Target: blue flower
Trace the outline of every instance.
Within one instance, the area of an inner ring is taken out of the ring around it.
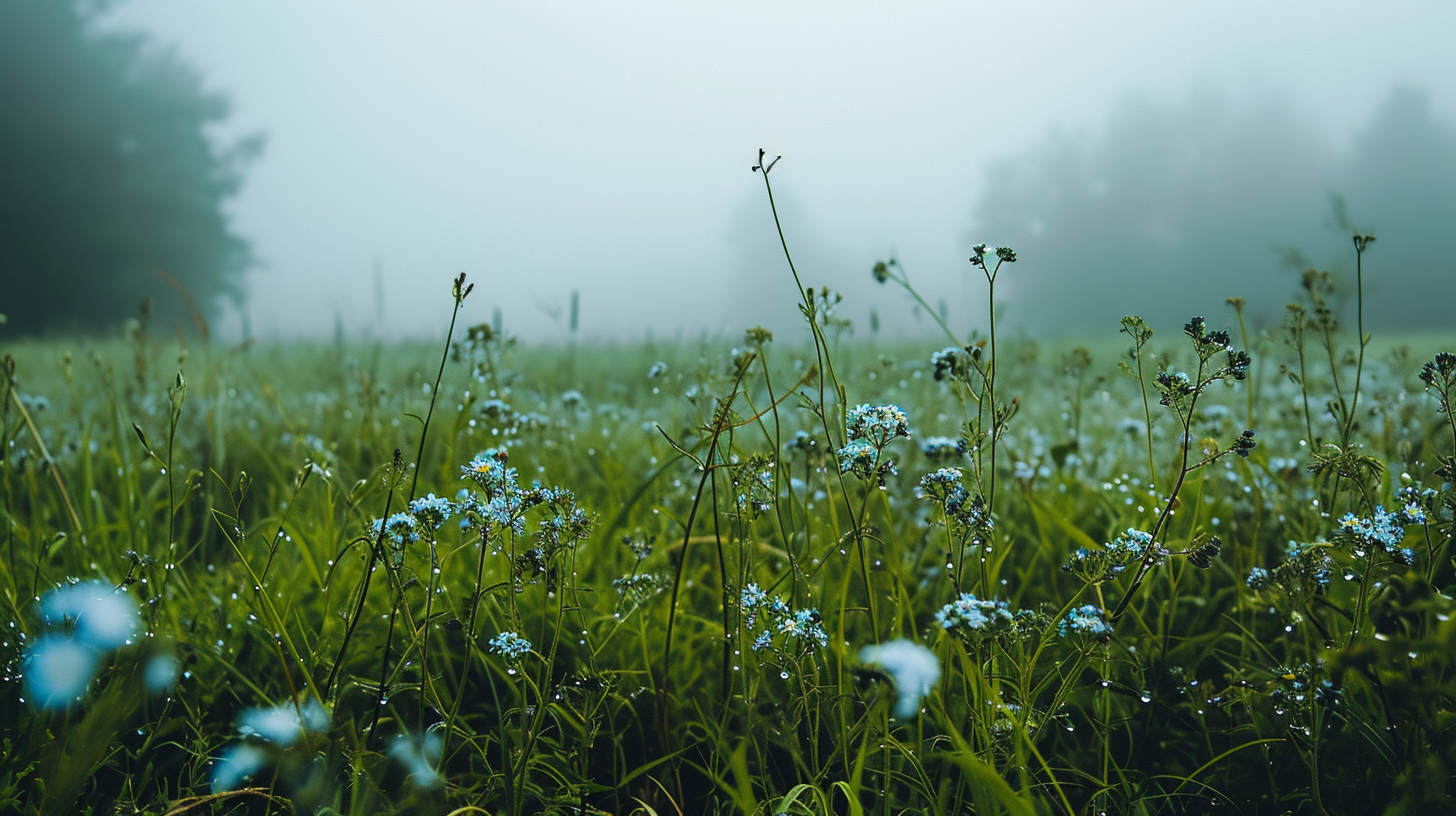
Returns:
[[[1058,634],[1063,637],[1070,637],[1076,635],[1084,635],[1104,641],[1112,637],[1113,629],[1107,621],[1105,613],[1101,608],[1090,604],[1072,609],[1058,624]]]
[[[390,756],[403,765],[414,784],[421,787],[432,787],[440,783],[441,777],[434,767],[440,760],[442,749],[442,739],[434,733],[427,733],[422,738],[399,733],[391,743],[388,752]]]
[[[76,638],[61,636],[45,636],[35,642],[27,652],[24,664],[24,676],[27,694],[33,703],[43,709],[63,709],[81,696],[95,674],[101,655],[98,650]]]
[[[936,614],[936,620],[944,630],[961,635],[992,635],[1008,632],[1015,620],[1006,601],[981,600],[971,593],[962,593],[953,601],[943,606]]]
[[[862,404],[848,411],[846,419],[848,440],[864,439],[877,447],[882,448],[895,438],[907,438],[911,436],[907,416],[901,407],[891,404],[876,406]]]
[[[234,744],[223,751],[215,762],[211,787],[214,794],[235,790],[268,764],[269,753],[259,745],[244,742]]]
[[[455,513],[456,509],[455,505],[447,499],[437,497],[432,492],[423,498],[416,499],[409,504],[409,512],[428,530],[432,531],[438,528]]]
[[[751,648],[756,652],[769,648],[772,644],[773,637],[770,630],[763,630],[756,638]]]
[[[487,646],[492,653],[502,655],[510,662],[518,662],[532,650],[532,645],[529,641],[512,631],[503,631],[488,641]]]
[[[39,611],[46,623],[54,625],[67,620],[74,621],[74,638],[99,650],[114,649],[127,644],[139,625],[136,603],[123,591],[103,582],[93,581],[58,587],[45,595],[40,602]]]
[[[899,696],[895,712],[896,719],[909,719],[919,712],[919,700],[930,692],[939,679],[940,673],[939,659],[931,650],[908,640],[899,639],[882,644],[863,647],[859,656],[862,662],[878,664],[886,669],[893,681]]]
[[[330,722],[329,715],[318,700],[311,698],[304,704],[287,703],[273,707],[248,709],[238,718],[238,732],[245,736],[254,736],[283,747],[290,745],[306,732],[320,733],[327,730]]]

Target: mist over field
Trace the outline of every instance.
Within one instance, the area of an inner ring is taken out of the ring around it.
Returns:
[[[878,288],[868,272],[876,261],[898,258],[918,289],[961,330],[986,325],[986,288],[966,261],[974,243],[1013,246],[1021,257],[997,290],[1009,327],[1039,334],[1110,332],[1132,310],[1163,326],[1202,312],[1226,319],[1226,298],[1245,297],[1254,326],[1276,325],[1305,268],[1331,269],[1344,292],[1353,291],[1352,231],[1372,232],[1366,314],[1373,327],[1445,329],[1456,286],[1456,253],[1446,235],[1456,219],[1456,61],[1440,32],[1456,30],[1456,8],[1414,3],[1376,14],[1360,3],[1236,4],[1205,11],[1126,2],[1079,9],[1033,4],[929,4],[911,9],[769,4],[693,10],[642,2],[599,8],[560,4],[203,5],[173,0],[128,0],[89,13],[92,36],[130,37],[207,107],[201,131],[232,174],[216,199],[232,250],[201,256],[126,248],[127,284],[97,293],[109,312],[50,324],[51,330],[114,331],[148,296],[159,323],[191,330],[196,319],[159,267],[193,291],[218,336],[402,338],[438,335],[449,309],[449,280],[462,271],[481,286],[465,320],[501,319],[506,330],[532,343],[733,334],[758,323],[796,338],[804,330],[761,180],[748,171],[760,147],[783,158],[773,175],[784,225],[805,284],[838,290],[856,336],[926,334],[932,322],[897,290]],[[114,248],[42,266],[9,264],[7,274],[53,304],[62,270],[119,281]],[[57,61],[8,68],[9,98],[47,96],[55,108],[102,104],[62,88]],[[49,230],[58,246],[100,221],[56,194],[58,217],[18,203],[45,226],[4,227],[10,237]],[[31,143],[58,140],[24,133],[7,141],[7,178],[38,179]],[[125,132],[109,140],[178,156],[183,147],[149,144]],[[0,312],[32,313],[12,297]]]

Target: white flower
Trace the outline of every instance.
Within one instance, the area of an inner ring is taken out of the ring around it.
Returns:
[[[899,639],[884,644],[867,646],[862,649],[859,656],[862,662],[879,664],[889,673],[899,694],[894,716],[898,719],[908,719],[918,713],[920,699],[930,692],[941,676],[938,657],[930,650],[909,640]]]

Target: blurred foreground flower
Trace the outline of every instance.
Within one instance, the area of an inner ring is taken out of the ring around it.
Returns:
[[[422,787],[434,786],[440,782],[440,777],[434,766],[440,760],[442,745],[440,737],[433,733],[427,733],[420,738],[400,733],[392,742],[388,752],[390,756],[402,764],[415,784]]]
[[[306,731],[319,732],[327,731],[329,724],[329,715],[317,699],[310,699],[304,704],[287,703],[269,708],[256,708],[245,711],[238,720],[238,731],[245,736],[255,736],[286,748]]]
[[[899,696],[894,714],[897,719],[909,719],[919,712],[920,699],[928,693],[939,679],[940,671],[939,661],[935,653],[925,647],[908,640],[898,639],[884,644],[867,646],[862,649],[859,656],[861,661],[882,666],[892,678]]]
[[[213,770],[212,790],[215,794],[235,790],[265,766],[270,758],[268,752],[260,746],[249,743],[237,743],[224,750],[217,760]]]
[[[61,631],[42,636],[27,651],[24,670],[27,693],[34,704],[42,708],[63,708],[78,699],[85,691],[107,653],[128,643],[138,625],[136,603],[122,591],[102,582],[87,582],[62,586],[48,592],[39,602],[38,609],[44,623]]]
[[[126,644],[137,629],[138,617],[136,604],[127,594],[105,583],[93,581],[59,587],[46,594],[39,603],[40,612],[47,624],[58,625],[68,620],[74,621],[74,638],[98,649],[114,649]]]
[[[31,647],[25,661],[24,673],[28,697],[40,708],[63,708],[81,696],[94,675],[100,659],[99,651],[74,638],[62,636],[48,636],[40,639]]]

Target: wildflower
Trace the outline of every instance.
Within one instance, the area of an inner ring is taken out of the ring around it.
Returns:
[[[1197,391],[1186,372],[1176,372],[1160,371],[1156,376],[1156,386],[1163,395],[1160,400],[1161,404],[1169,406],[1177,405]]]
[[[517,663],[532,651],[532,645],[529,641],[512,631],[503,631],[488,641],[487,646],[490,652],[504,656],[511,663]]]
[[[429,532],[437,529],[456,512],[455,506],[447,499],[437,497],[431,492],[424,498],[416,499],[409,504],[409,511]]]
[[[46,710],[64,708],[81,696],[95,674],[101,655],[97,649],[77,638],[62,636],[44,636],[30,646],[24,662],[24,675],[27,695],[35,705]]]
[[[822,648],[828,644],[828,636],[821,624],[821,617],[816,610],[804,609],[783,618],[780,622],[779,627],[780,631],[792,637],[807,641],[812,641]]]
[[[1005,601],[981,600],[971,593],[961,593],[956,600],[943,606],[936,614],[936,620],[943,629],[964,638],[977,635],[995,635],[1007,632],[1016,619]]]
[[[897,719],[908,719],[918,713],[920,699],[929,693],[939,679],[940,667],[938,657],[930,650],[909,640],[898,639],[883,644],[867,646],[860,651],[859,658],[862,662],[877,664],[885,668],[891,677],[898,693],[898,700],[894,714]]]
[[[1257,566],[1252,568],[1245,580],[1246,585],[1253,590],[1260,590],[1265,588],[1270,585],[1272,579],[1269,570]]]
[[[911,434],[908,423],[908,417],[902,409],[895,405],[872,406],[868,404],[862,404],[848,411],[847,420],[848,440],[864,439],[878,448],[882,448],[895,438],[909,438]]]
[[[1236,380],[1241,381],[1246,379],[1251,363],[1250,357],[1246,351],[1229,349],[1228,354],[1228,362],[1226,368],[1227,372]]]
[[[1123,572],[1132,564],[1152,554],[1156,564],[1169,554],[1167,550],[1154,542],[1150,533],[1134,528],[1128,528],[1113,541],[1104,543],[1103,547],[1094,549],[1078,548],[1061,568],[1065,571],[1073,573],[1090,583],[1100,583],[1110,580]]]
[[[262,747],[252,743],[243,742],[235,744],[224,750],[215,762],[211,788],[214,793],[221,793],[234,790],[253,776],[267,764],[269,755]]]
[[[74,621],[74,637],[85,644],[100,650],[114,649],[126,644],[135,632],[138,624],[136,605],[125,592],[97,580],[59,587],[46,594],[39,603],[39,612],[47,624],[58,624],[65,620]]]
[[[751,648],[756,652],[762,651],[772,646],[772,633],[768,630],[763,630],[758,634]]]
[[[741,590],[740,597],[740,603],[744,611],[751,613],[761,606],[765,606],[768,600],[768,595],[755,583],[750,583]]]
[[[1366,550],[1377,548],[1394,555],[1406,534],[1401,514],[1386,512],[1383,506],[1377,506],[1374,514],[1368,518],[1357,517],[1352,513],[1347,513],[1339,522],[1343,536],[1355,545],[1357,556],[1363,556]]]
[[[840,473],[847,473],[853,472],[860,475],[868,476],[874,466],[877,452],[868,442],[850,442],[836,452],[840,462]]]
[[[968,353],[962,348],[952,346],[933,353],[931,357],[931,363],[933,367],[933,378],[939,382],[947,376],[954,378],[964,377],[970,370]]]
[[[478,508],[480,518],[489,524],[508,529],[517,537],[524,536],[525,532],[524,514],[526,509],[519,495],[511,494],[497,496]]]
[[[517,471],[513,468],[507,467],[508,453],[504,448],[491,448],[475,456],[466,466],[462,467],[462,477],[472,479],[485,492],[487,499],[517,492]]]
[[[1105,642],[1113,635],[1113,629],[1107,621],[1105,612],[1098,607],[1090,604],[1072,609],[1058,624],[1058,634],[1063,637],[1069,637],[1080,634]]]
[[[318,700],[311,698],[304,704],[287,703],[267,708],[255,708],[245,711],[238,720],[238,731],[245,736],[254,736],[286,748],[306,732],[325,732],[329,725],[329,715]]]
[[[386,520],[375,520],[371,527],[372,536],[377,539],[382,535],[386,544],[390,546],[392,559],[396,565],[402,563],[404,551],[412,544],[420,540],[419,523],[413,515],[406,512],[393,514]]]
[[[647,379],[654,379],[666,373],[668,368],[666,362],[658,361],[651,366],[647,373]]]

